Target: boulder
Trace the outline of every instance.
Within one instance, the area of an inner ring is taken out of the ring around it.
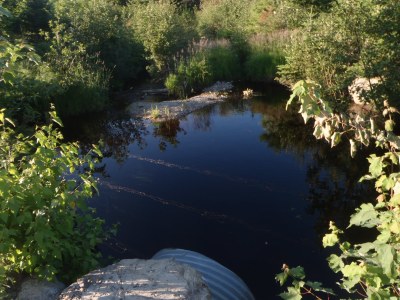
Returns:
[[[94,299],[108,300],[125,299],[173,299],[202,300],[211,299],[210,293],[201,276],[197,271],[190,266],[178,263],[171,259],[151,260],[127,259],[98,270],[93,271],[79,279],[63,291],[59,298],[63,300]]]
[[[64,283],[58,282],[54,282],[42,281],[35,279],[26,279],[21,285],[20,290],[16,298],[18,300],[52,300],[56,299],[65,287]]]

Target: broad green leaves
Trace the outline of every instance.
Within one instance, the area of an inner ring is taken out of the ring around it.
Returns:
[[[380,221],[378,217],[378,213],[375,208],[372,204],[368,203],[369,204],[362,204],[360,208],[358,209],[357,209],[356,213],[352,215],[350,219],[350,223],[349,227],[353,226],[353,225],[362,227],[371,228],[375,227],[380,224]]]
[[[32,137],[23,137],[7,125],[12,122],[4,116],[5,111],[0,109],[0,273],[0,294],[12,279],[11,274],[23,272],[39,278],[52,280],[56,274],[65,279],[72,279],[96,266],[98,255],[96,247],[104,237],[102,227],[103,221],[94,217],[86,205],[86,199],[92,196],[96,186],[96,181],[91,175],[98,157],[101,157],[101,152],[97,149],[84,155],[79,154],[79,146],[75,143],[62,143],[62,134],[53,128],[53,124],[38,127]],[[51,116],[54,122],[61,123],[56,114],[52,111]]]
[[[282,287],[289,278],[292,280],[292,286],[287,287],[287,292],[281,293],[279,296],[283,299],[302,299],[302,295],[309,294],[315,296],[314,292],[321,292],[334,295],[333,291],[330,289],[324,288],[320,282],[304,281],[306,276],[303,267],[299,266],[294,268],[290,268],[285,263],[282,268],[282,273],[276,275],[275,279],[279,282]]]
[[[400,137],[393,132],[395,124],[392,117],[393,113],[398,113],[397,109],[390,107],[388,101],[384,102],[383,118],[387,119],[383,122],[377,122],[371,117],[367,119],[357,115],[347,116],[343,113],[339,114],[333,113],[329,106],[319,98],[318,85],[309,81],[300,81],[293,88],[292,97],[288,100],[288,105],[292,104],[297,97],[300,105],[300,112],[305,120],[314,119],[314,136],[319,139],[323,138],[330,143],[332,147],[338,144],[345,135],[349,139],[351,156],[355,155],[360,146],[369,146],[371,141],[375,140],[375,147],[384,149],[387,153],[371,154],[368,159],[369,168],[367,174],[359,180],[373,180],[378,194],[376,203],[363,203],[350,218],[348,227],[376,228],[378,234],[367,243],[352,245],[346,241],[342,241],[342,232],[332,222],[330,226],[330,232],[324,236],[322,242],[324,247],[340,246],[341,255],[333,254],[329,256],[328,261],[329,265],[334,272],[342,274],[341,287],[350,293],[357,293],[367,299],[400,299],[400,293],[398,287],[400,283],[400,260],[399,256],[400,246],[400,182],[399,161]],[[297,297],[300,290],[298,280],[293,282],[293,287],[287,293],[281,294],[281,298],[288,299]],[[289,277],[290,273],[286,276],[282,275],[278,278],[281,282]],[[378,127],[382,123],[383,128]]]

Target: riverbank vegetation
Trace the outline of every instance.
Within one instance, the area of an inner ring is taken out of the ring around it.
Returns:
[[[60,117],[89,113],[103,110],[109,105],[111,93],[134,86],[144,80],[165,81],[170,93],[177,96],[187,96],[202,89],[206,85],[216,80],[248,80],[267,81],[275,78],[277,65],[284,61],[282,53],[284,42],[290,34],[276,34],[277,30],[283,30],[278,17],[273,17],[273,1],[265,0],[237,1],[233,0],[207,1],[122,1],[92,0],[86,1],[46,0],[34,1],[30,0],[16,1],[1,0],[0,4],[11,13],[0,25],[4,36],[14,44],[23,43],[28,44],[42,60],[40,66],[20,62],[14,66],[13,72],[18,78],[15,85],[1,90],[1,104],[17,121],[32,124],[45,118],[43,112],[48,110],[50,103],[54,103]]]
[[[110,94],[133,86],[144,80],[163,82],[173,96],[186,97],[217,80],[234,80],[269,81],[278,76],[279,82],[294,89],[292,100],[298,95],[304,120],[314,119],[315,137],[325,139],[333,146],[343,140],[349,140],[353,155],[358,147],[368,147],[373,140],[386,154],[378,152],[370,157],[370,173],[364,179],[374,180],[378,194],[377,203],[363,204],[350,220],[351,225],[377,229],[376,240],[354,245],[348,242],[339,242],[340,230],[331,224],[331,232],[323,239],[326,246],[339,244],[342,254],[328,258],[333,270],[343,274],[342,288],[350,292],[358,292],[362,298],[383,299],[399,297],[399,207],[398,192],[399,138],[395,124],[400,91],[400,48],[398,44],[400,17],[400,5],[396,1],[322,0],[205,0],[201,1],[113,0],[0,0],[0,108],[1,150],[0,182],[1,186],[0,221],[1,225],[0,279],[4,288],[18,274],[33,274],[43,278],[51,278],[64,270],[66,260],[77,263],[75,275],[93,267],[96,255],[94,249],[101,239],[101,221],[91,216],[84,204],[84,199],[91,196],[96,184],[91,176],[95,155],[82,156],[76,144],[63,144],[61,134],[51,125],[47,125],[49,110],[53,121],[60,122],[51,108],[52,102],[60,118],[105,110],[110,103]],[[357,78],[365,78],[369,85],[361,93],[362,98],[374,108],[369,116],[345,115],[351,101],[348,88]],[[291,269],[286,266],[278,279],[283,283],[289,275],[295,278],[294,285],[283,297],[299,300],[305,284],[301,269]],[[308,283],[308,291],[321,289],[317,283]],[[20,132],[29,132],[25,138]]]
[[[349,142],[350,154],[353,158],[359,148],[369,148],[372,154],[368,158],[369,171],[359,181],[371,181],[376,189],[376,199],[366,199],[349,219],[348,228],[357,227],[369,233],[365,240],[355,242],[349,239],[344,229],[331,222],[322,242],[324,247],[337,247],[337,251],[330,255],[327,260],[331,269],[342,277],[338,285],[353,299],[398,299],[400,295],[400,234],[399,169],[400,157],[399,153],[400,139],[395,121],[399,113],[399,59],[400,51],[397,46],[400,26],[400,4],[392,1],[352,1],[303,1],[308,12],[297,26],[297,31],[285,53],[286,63],[279,67],[279,80],[292,88],[293,93],[287,105],[297,102],[305,123],[312,119],[314,127],[313,135],[318,139],[324,139],[333,147],[342,142]],[[303,267],[291,268],[285,264],[276,278],[282,285],[291,277],[292,283],[287,292],[281,294],[282,299],[301,299],[307,297],[318,299],[333,297],[335,290],[323,288],[320,282],[306,281]],[[359,79],[363,79],[367,84],[358,87],[358,91],[363,101],[362,106],[370,108],[360,112],[350,109],[351,101],[349,86]]]

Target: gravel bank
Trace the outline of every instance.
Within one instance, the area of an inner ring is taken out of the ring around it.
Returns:
[[[142,101],[134,102],[128,106],[127,110],[136,116],[140,116],[146,119],[149,119],[155,122],[160,122],[172,119],[179,119],[195,111],[205,107],[211,105],[224,101],[227,97],[224,93],[230,91],[233,87],[232,83],[228,82],[217,82],[212,86],[204,90],[202,94],[186,99],[180,100],[174,100],[158,102],[159,103]]]

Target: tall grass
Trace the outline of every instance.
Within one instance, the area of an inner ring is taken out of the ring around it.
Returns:
[[[291,32],[287,30],[277,30],[279,31],[270,32],[266,34],[260,34],[254,35],[248,39],[249,47],[249,53],[244,64],[245,76],[247,80],[265,82],[274,80],[277,74],[278,66],[285,62],[284,54],[283,50],[290,38]]]
[[[184,51],[179,52],[176,56],[175,61],[175,71],[168,76],[165,82],[165,85],[169,92],[180,97],[186,97],[195,92],[199,91],[206,85],[214,81],[222,80],[229,81],[241,78],[241,70],[239,57],[235,50],[227,39],[214,40],[202,39],[200,41],[194,42]]]

